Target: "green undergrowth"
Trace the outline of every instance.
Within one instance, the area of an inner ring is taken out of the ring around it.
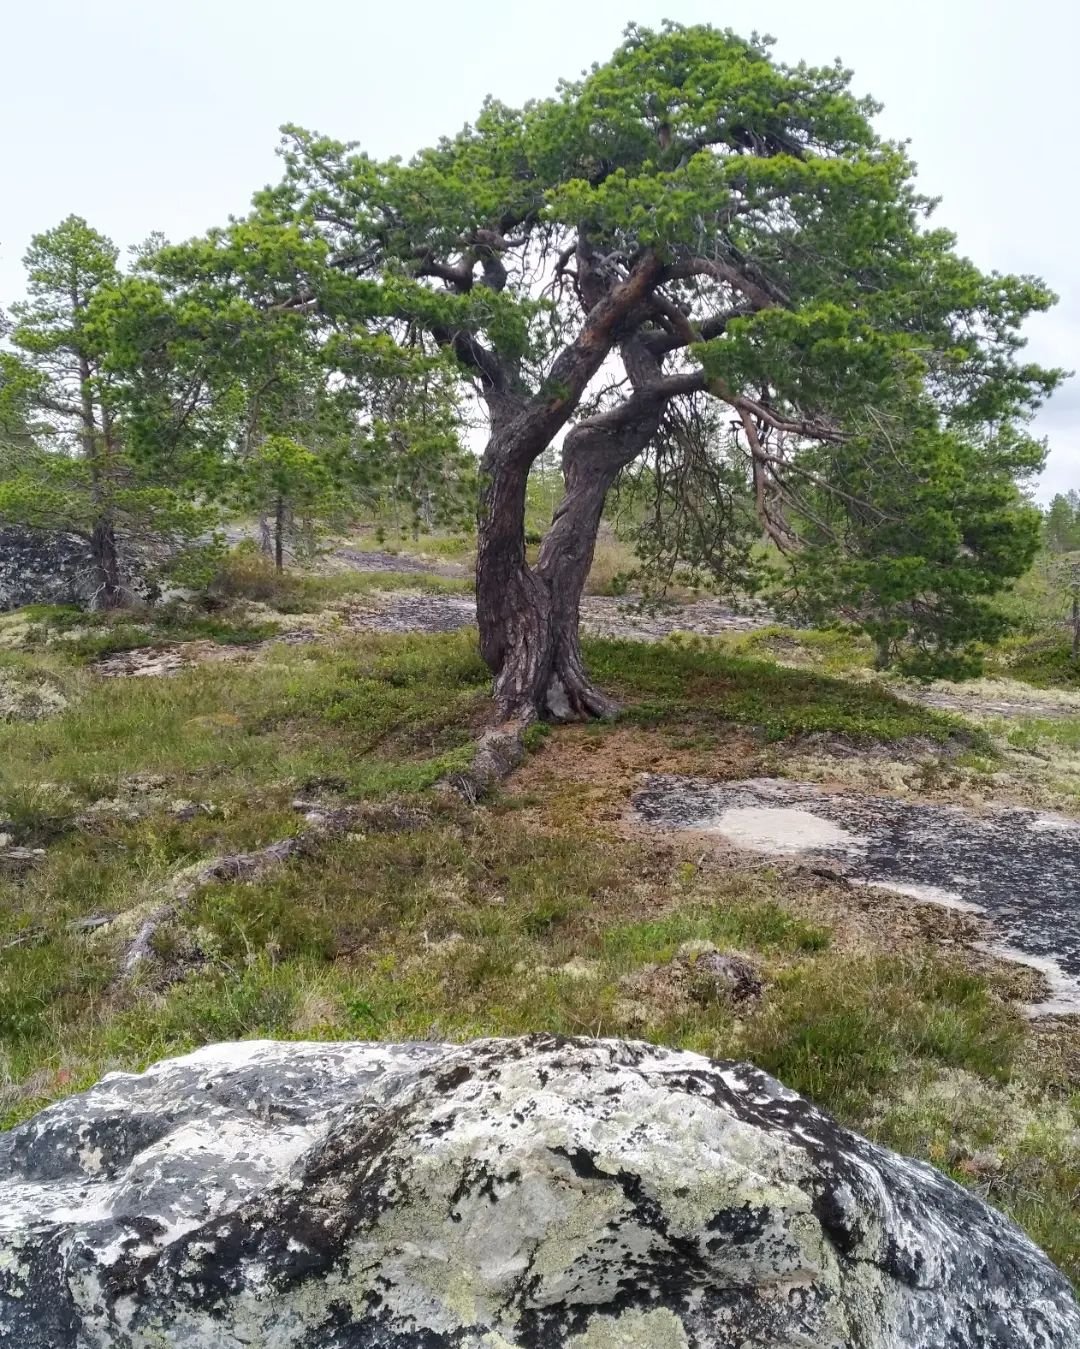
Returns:
[[[384,591],[406,590],[432,594],[472,592],[473,584],[471,577],[450,577],[414,571],[395,572],[346,572],[317,576],[297,576],[296,584],[287,588],[273,604],[281,612],[312,612],[332,601]]]
[[[1007,737],[1010,744],[1019,749],[1047,756],[1054,760],[1060,751],[1080,752],[1080,717],[1066,718],[1032,718],[1023,720],[1009,731]]]
[[[28,606],[16,614],[26,625],[24,644],[27,648],[58,647],[72,660],[91,662],[116,653],[186,641],[205,640],[226,645],[245,645],[267,640],[280,633],[280,626],[272,621],[253,622],[242,617],[200,612],[192,605],[171,604],[149,609],[87,612],[71,606]]]
[[[0,1117],[8,1126],[117,1067],[130,1069],[211,1041],[243,1037],[449,1039],[539,1031],[629,1036],[755,1062],[871,1136],[936,1161],[969,1185],[984,1186],[983,1151],[994,1149],[992,1198],[1014,1214],[1074,1278],[1080,1277],[1080,1238],[1065,1213],[1076,1192],[1067,1080],[1038,1065],[1028,1024],[1008,1001],[1006,985],[911,937],[855,940],[838,926],[835,883],[763,865],[731,869],[679,857],[668,843],[625,835],[543,796],[526,805],[507,794],[472,808],[431,788],[464,762],[487,712],[488,678],[469,632],[442,636],[357,636],[301,646],[271,645],[246,665],[210,663],[167,678],[100,679],[59,643],[10,655],[12,667],[62,681],[68,706],[41,721],[0,723],[0,831],[44,852],[29,866],[0,869]],[[917,736],[947,744],[958,723],[864,685],[725,652],[721,647],[589,642],[586,653],[598,681],[628,701],[626,721],[594,728],[599,738],[637,726],[686,727],[704,743],[733,722],[754,726],[771,742],[820,730],[871,740]],[[295,797],[364,803],[371,817],[250,882],[205,886],[155,935],[154,957],[132,984],[116,977],[124,940],[176,871],[205,858],[255,849],[305,828]],[[694,958],[708,944],[748,959],[763,983],[760,996],[736,1003],[694,969]],[[952,1122],[937,1086],[955,1080],[977,1084],[980,1111]],[[560,731],[535,730],[529,752],[558,754]],[[80,932],[79,919],[120,914],[114,927]]]
[[[407,535],[402,538],[402,551],[410,555],[456,562],[466,565],[474,562],[477,548],[476,534],[434,534]],[[396,551],[394,544],[385,544],[381,545],[392,553]]]
[[[330,777],[348,795],[421,790],[455,765],[471,739],[470,720],[481,715],[488,678],[466,634],[442,639],[383,637],[340,639],[332,646],[275,647],[265,658],[242,666],[210,663],[164,678],[106,680],[82,673],[77,694],[63,713],[37,722],[0,724],[0,819],[15,820],[21,837],[33,838],[40,829],[52,833],[92,800],[116,794],[134,773],[164,775],[174,794],[242,803],[253,789],[279,784],[284,792],[309,779]]]
[[[1065,636],[1060,633],[1003,645],[995,655],[991,671],[1042,688],[1054,688],[1080,691],[1080,659],[1073,659],[1071,636]]]
[[[1058,554],[1043,552],[1028,571],[995,599],[995,606],[1010,618],[1022,633],[1036,637],[1043,635],[1068,618],[1071,607],[1072,578],[1080,562],[1080,553]]]
[[[376,550],[394,554],[468,562],[475,558],[477,540],[475,531],[438,529],[426,530],[415,528],[412,520],[388,519],[381,522],[361,526],[348,535],[347,546],[366,551]],[[546,518],[550,522],[550,510]]]
[[[732,653],[747,658],[761,659],[808,668],[824,674],[839,675],[873,666],[874,650],[871,641],[862,634],[849,629],[799,630],[779,625],[771,625],[763,628],[728,635],[724,642]]]
[[[873,669],[874,647],[868,638],[852,629],[798,630],[777,625],[725,636],[724,645],[733,655],[766,660],[837,676]],[[1080,690],[1080,661],[1073,659],[1071,633],[1062,622],[1046,622],[1004,638],[981,652],[984,673],[989,676],[1012,679],[1038,688]]]
[[[806,670],[785,668],[772,662],[726,654],[711,644],[688,641],[653,644],[598,640],[587,645],[591,668],[599,683],[631,702],[627,715],[640,724],[734,722],[758,728],[770,742],[806,733],[829,732],[867,740],[893,741],[918,736],[942,743],[957,742],[983,746],[986,738],[958,719],[903,701],[878,685],[851,682]]]

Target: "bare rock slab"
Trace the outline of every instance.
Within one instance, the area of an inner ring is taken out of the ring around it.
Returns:
[[[78,535],[30,530],[15,526],[2,526],[0,530],[0,612],[32,603],[89,603],[94,593],[93,569],[87,544]]]
[[[588,635],[658,643],[680,631],[709,636],[761,628],[773,620],[764,611],[741,613],[715,599],[708,598],[655,611],[645,610],[631,597],[584,596],[580,608],[582,629]],[[476,621],[475,601],[467,595],[415,594],[404,592],[381,592],[360,603],[351,604],[345,616],[346,626],[365,631],[412,632],[449,632],[472,626]]]
[[[928,1166],[897,1156],[855,1135],[755,1068],[636,1043],[535,1037],[462,1046],[248,1042],[210,1047],[132,1075],[115,1073],[0,1138],[0,1343],[33,1349],[158,1349],[162,1346],[289,1349],[791,1349],[1063,1349],[1080,1344],[1080,1311],[1064,1278],[1015,1225]]]
[[[995,809],[979,815],[958,806],[927,805],[851,792],[832,793],[812,784],[780,779],[754,779],[727,783],[654,774],[632,800],[638,819],[657,826],[707,831],[753,851],[777,856],[822,858],[841,863],[847,878],[916,898],[979,914],[991,920],[1000,937],[989,949],[1042,970],[1053,990],[1053,998],[1034,1009],[1051,1013],[1080,1012],[1080,821],[1021,808]]]

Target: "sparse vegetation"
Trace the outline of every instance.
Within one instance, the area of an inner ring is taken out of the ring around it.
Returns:
[[[212,587],[212,594],[264,603],[283,613],[317,612],[325,602],[379,590],[409,589],[436,592],[470,590],[472,584],[470,576],[447,576],[404,568],[399,572],[393,570],[371,571],[346,570],[320,573],[297,571],[277,572],[272,561],[253,548],[241,547],[232,551],[224,560]],[[452,535],[446,542],[451,545],[457,541]]]
[[[45,849],[30,865],[0,868],[0,1099],[7,1124],[117,1066],[132,1067],[210,1040],[245,1036],[455,1038],[536,1030],[637,1036],[759,1063],[865,1132],[933,1159],[1016,1214],[1073,1277],[1080,1277],[1080,1245],[1067,1217],[1074,1174],[1066,1128],[1076,1076],[1032,1065],[1029,1024],[1014,1009],[1009,979],[942,953],[931,939],[863,919],[851,891],[795,869],[725,863],[627,833],[617,822],[633,774],[611,779],[609,766],[652,738],[689,762],[752,774],[763,759],[821,730],[872,746],[910,737],[944,744],[959,733],[956,720],[900,701],[876,687],[747,657],[788,639],[772,631],[730,650],[722,643],[590,643],[589,661],[629,704],[622,723],[529,737],[537,769],[517,788],[474,808],[430,789],[459,762],[485,713],[488,676],[469,633],[431,637],[336,636],[331,644],[272,645],[246,664],[208,663],[165,679],[99,679],[88,669],[72,615],[38,610],[29,615],[32,638],[10,661],[63,684],[70,704],[48,718],[0,724],[0,822],[20,845]],[[154,937],[154,957],[132,983],[117,979],[117,960],[132,920],[179,868],[302,832],[296,801],[387,802],[388,815],[316,845],[256,880],[203,887]],[[694,953],[714,947],[751,962],[763,992],[735,1002],[693,971]],[[951,1082],[959,1073],[978,1085],[982,1114],[951,1129],[939,1096],[914,1101],[911,1084]],[[846,638],[801,636],[799,643],[829,669],[852,659]],[[593,761],[576,777],[557,768],[563,745]],[[993,1103],[1009,1113],[1009,1134],[994,1134]],[[113,915],[114,924],[80,929],[79,920]],[[1019,1100],[1031,1121],[1015,1132]],[[119,616],[89,631],[124,628]]]

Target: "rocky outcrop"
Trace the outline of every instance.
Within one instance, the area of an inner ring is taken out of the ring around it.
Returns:
[[[586,596],[581,599],[580,612],[582,631],[590,635],[616,639],[659,642],[677,633],[694,633],[706,636],[748,631],[767,626],[773,619],[760,609],[744,614],[712,598],[658,608],[646,606],[641,597]],[[385,591],[349,605],[343,616],[346,627],[359,631],[447,633],[471,626],[476,622],[475,602],[470,596],[450,594],[419,594]]]
[[[1080,1312],[1063,1277],[1009,1221],[926,1165],[896,1156],[851,1133],[755,1068],[634,1043],[533,1037],[464,1046],[247,1042],[206,1048],[135,1075],[114,1074],[0,1138],[0,1342],[25,1349],[261,1346],[265,1349],[741,1349],[767,1345],[832,1349],[1063,1349],[1080,1344]]]
[[[29,603],[87,603],[92,596],[95,588],[88,544],[78,535],[63,533],[47,533],[14,526],[1,526],[0,531],[0,611],[17,608]]]
[[[94,607],[98,594],[99,585],[88,541],[78,534],[55,531],[35,530],[18,526],[0,525],[0,612],[35,603],[66,604]],[[127,556],[123,561],[123,574],[134,600],[153,599],[154,588],[143,576],[146,566]]]

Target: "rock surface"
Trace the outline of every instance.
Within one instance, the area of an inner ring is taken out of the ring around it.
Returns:
[[[891,690],[900,697],[939,710],[990,723],[1001,720],[1056,720],[1080,717],[1080,694],[1072,690],[1039,688],[1008,678],[982,678],[963,684],[942,681],[926,684],[914,681],[897,682]]]
[[[1021,808],[998,808],[978,815],[959,806],[935,806],[851,792],[830,792],[812,784],[783,779],[753,779],[726,783],[654,774],[633,800],[638,818],[654,825],[705,831],[751,850],[781,856],[826,858],[840,863],[846,877],[913,898],[983,915],[993,923],[998,938],[988,946],[992,953],[1023,961],[1043,972],[1050,984],[1053,996],[1033,1009],[1045,1013],[1080,1013],[1080,872],[1075,865],[1080,847],[1080,820]]]
[[[69,603],[93,607],[98,587],[88,542],[78,534],[33,530],[17,526],[0,526],[0,612],[35,603]],[[144,582],[132,579],[140,570],[131,566],[130,558],[123,569],[133,592],[141,598],[149,597],[149,588]]]
[[[631,597],[585,596],[580,602],[582,632],[595,636],[651,642],[663,640],[677,633],[694,633],[705,636],[762,628],[774,620],[765,612],[742,613],[711,597],[650,612]],[[371,595],[362,603],[351,604],[345,615],[345,626],[362,631],[413,632],[448,632],[471,626],[476,622],[475,602],[471,596],[454,594],[416,594],[403,591],[386,591]]]
[[[94,589],[87,544],[80,536],[65,534],[46,534],[14,526],[2,526],[0,530],[0,611],[14,609],[30,603],[88,602]]]
[[[288,1349],[795,1349],[1063,1349],[1080,1344],[1080,1311],[1063,1277],[1011,1223],[928,1166],[896,1156],[857,1137],[756,1069],[634,1043],[533,1038],[464,1046],[247,1042],[209,1047],[135,1075],[111,1074],[89,1092],[56,1105],[0,1139],[0,1342],[26,1349],[158,1349],[162,1346]]]
[[[418,573],[451,577],[467,576],[471,569],[460,563],[434,561],[405,553],[341,547],[331,549],[325,561],[336,569],[352,571],[389,573],[393,574]]]

